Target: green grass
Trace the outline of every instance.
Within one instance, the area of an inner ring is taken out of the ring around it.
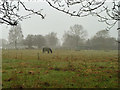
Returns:
[[[101,51],[88,50],[78,51],[71,51],[57,50],[53,52],[55,53],[49,54],[45,53],[44,55],[40,50],[3,50],[3,55],[2,53],[3,58],[2,63],[3,67],[2,68],[2,78],[3,88],[113,88],[118,87],[118,52],[116,51],[110,51],[106,52],[101,50]],[[40,55],[39,61],[37,55],[39,51]]]

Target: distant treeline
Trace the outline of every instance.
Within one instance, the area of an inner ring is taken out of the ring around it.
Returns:
[[[113,50],[118,49],[118,44],[117,40],[109,35],[109,31],[103,30],[97,32],[94,36],[89,39],[87,39],[87,35],[88,36],[86,29],[85,31],[82,25],[75,24],[75,25],[70,27],[70,30],[66,31],[63,36],[62,41],[64,43],[60,44],[60,41],[57,36],[57,33],[53,32],[50,33],[44,36],[39,34],[37,35],[28,34],[26,38],[24,38],[21,28],[20,23],[18,26],[12,27],[11,28],[9,31],[9,34],[8,41],[4,39],[1,39],[0,41],[0,47],[2,47],[4,49],[39,49],[45,46],[53,48],[67,49],[80,50],[98,50],[109,50],[107,49]]]

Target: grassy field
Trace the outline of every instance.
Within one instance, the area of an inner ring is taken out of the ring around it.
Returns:
[[[52,52],[54,53],[50,54],[44,53],[44,54],[39,50],[3,50],[2,53],[2,66],[3,64],[2,73],[2,82],[3,88],[113,88],[118,87],[118,52],[116,51],[99,51],[89,50],[73,51],[57,50]],[[38,56],[38,52],[39,54],[39,59]]]

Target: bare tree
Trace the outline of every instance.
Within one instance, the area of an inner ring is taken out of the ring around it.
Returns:
[[[32,45],[38,46],[36,47],[41,48],[43,46],[45,46],[46,42],[45,38],[43,37],[45,36],[39,35],[34,35],[34,39],[33,43],[35,43]]]
[[[102,31],[98,31],[95,36],[98,37],[99,37],[102,38],[100,37],[105,38],[109,38],[110,37],[109,32],[108,32],[105,30],[100,30]]]
[[[16,50],[17,48],[17,44],[21,42],[22,42],[23,38],[23,34],[21,29],[21,25],[19,24],[16,26],[12,26],[9,32],[9,35],[8,39],[10,44],[14,44],[15,48]]]
[[[4,24],[11,25],[13,26],[18,24],[18,22],[23,20],[24,19],[30,18],[30,15],[35,14],[40,15],[42,19],[44,19],[44,15],[42,14],[41,13],[42,9],[38,10],[39,11],[35,11],[32,9],[28,9],[24,3],[23,1],[19,0],[1,0],[0,3],[0,24]],[[19,14],[19,10],[22,8],[24,8],[24,10],[30,12],[26,15],[23,15]]]
[[[120,4],[119,0],[110,0],[112,1],[106,0],[43,0],[47,2],[49,6],[57,10],[65,13],[71,16],[84,17],[90,15],[99,17],[99,21],[101,22],[105,22],[108,25],[107,30],[110,30],[119,20],[120,22]],[[45,16],[40,12],[44,9],[37,10],[39,11],[34,11],[34,9],[30,9],[27,7],[26,6],[24,2],[20,0],[2,0],[0,3],[0,23],[3,23],[9,25],[17,25],[18,22],[24,19],[29,18],[30,15],[35,14],[39,15],[44,19]],[[28,11],[28,14],[24,16],[25,15],[19,15],[18,13],[20,9],[20,5],[26,11]]]
[[[117,43],[115,38],[110,36],[109,33],[109,31],[104,30],[100,30],[102,31],[99,31],[95,34],[93,38],[90,39],[92,49],[100,49],[104,50],[109,49],[117,49]]]
[[[0,47],[5,48],[6,48],[6,47],[8,43],[9,42],[5,39],[0,39]]]
[[[102,22],[104,22],[109,26],[105,29],[110,30],[119,20],[120,22],[120,4],[119,0],[110,0],[112,1],[106,0],[46,0],[49,5],[55,9],[57,9],[57,10],[65,13],[70,15],[71,16],[84,17],[90,15],[99,17],[99,21]]]
[[[87,31],[85,30],[84,29],[82,25],[75,24],[74,26],[71,26],[69,31],[65,32],[65,34],[63,36],[63,45],[64,47],[75,48],[80,47],[78,46],[83,45],[87,35]]]
[[[50,47],[55,48],[58,46],[59,42],[59,40],[57,36],[57,33],[53,32],[50,33],[45,36],[46,40],[46,45]]]
[[[32,49],[32,47],[34,44],[34,35],[29,35],[31,34],[27,35],[27,36],[24,41],[24,45],[28,46],[28,49]]]

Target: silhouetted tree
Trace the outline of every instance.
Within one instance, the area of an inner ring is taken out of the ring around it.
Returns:
[[[48,46],[53,48],[57,47],[58,43],[59,45],[59,41],[57,37],[57,33],[52,32],[50,33],[49,34],[45,36],[46,40],[47,47]]]
[[[0,39],[0,47],[5,48],[6,48],[7,44],[8,46],[8,41],[5,39]]]
[[[14,44],[15,48],[16,50],[17,48],[17,44],[21,42],[23,40],[23,36],[21,28],[21,25],[19,23],[17,26],[13,26],[10,28],[9,35],[8,39],[10,44]]]
[[[83,29],[82,25],[75,24],[73,27],[70,27],[70,30],[66,32],[65,33],[63,36],[63,47],[76,48],[80,46],[81,45],[83,45],[87,35],[87,32]]]
[[[32,35],[27,35],[27,36],[24,41],[24,45],[27,45],[30,50],[34,44],[34,36]]]
[[[111,37],[110,38],[109,32],[105,30],[100,30],[102,31],[98,31],[95,36],[91,39],[92,48],[95,49],[101,49],[99,50],[103,49],[101,50],[112,49],[117,49],[117,43],[115,38]]]
[[[105,38],[109,38],[110,37],[109,32],[105,30],[100,30],[102,31],[98,31],[95,36],[98,37]]]
[[[33,40],[34,45],[38,47],[38,48],[42,48],[40,47],[45,46],[46,42],[45,38],[43,37],[45,36],[39,35],[34,35],[34,42]]]

